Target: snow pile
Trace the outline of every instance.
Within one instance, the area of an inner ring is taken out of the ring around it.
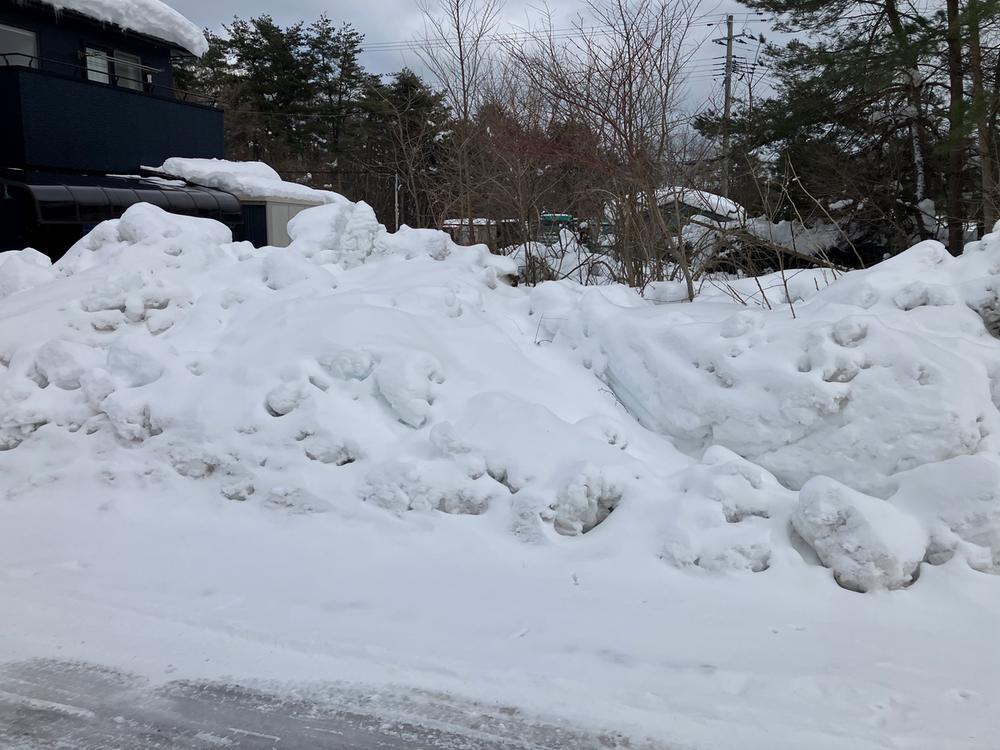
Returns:
[[[68,10],[139,33],[173,43],[198,56],[204,55],[208,50],[208,42],[202,30],[178,12],[159,0],[41,0],[59,10]]]
[[[50,258],[41,253],[30,248],[22,251],[13,251],[0,253],[0,298],[35,287],[52,279],[53,275]]]
[[[748,233],[761,239],[772,245],[783,247],[803,255],[814,256],[830,251],[850,242],[852,238],[838,224],[821,220],[816,220],[806,227],[798,220],[791,221],[785,220],[773,223],[766,217],[748,219],[744,228]]]
[[[406,228],[390,235],[367,206],[334,195],[330,203],[301,213],[290,223],[291,248],[256,251],[210,220],[176,217],[142,204],[83,238],[53,270],[31,250],[0,259],[0,289],[9,297],[0,324],[4,363],[0,439],[7,450],[99,433],[186,478],[212,481],[224,498],[266,497],[279,504],[313,509],[356,499],[398,512],[419,509],[478,514],[503,499],[521,515],[530,496],[533,514],[560,533],[576,535],[593,529],[627,498],[663,515],[668,558],[680,564],[762,570],[769,564],[778,517],[791,515],[795,489],[804,487],[794,526],[846,585],[864,590],[908,584],[931,539],[938,560],[959,552],[978,569],[993,569],[997,551],[997,495],[991,492],[1000,437],[1000,346],[984,324],[997,325],[999,243],[992,237],[954,260],[936,242],[925,243],[871,270],[852,273],[823,288],[812,271],[793,278],[769,312],[706,294],[691,305],[671,304],[680,291],[659,284],[645,300],[624,287],[590,288],[564,280],[517,291],[502,284],[518,261],[455,245],[444,233]],[[918,490],[912,474],[959,459],[981,462],[957,473],[978,479],[971,499],[958,502]],[[887,501],[921,521],[925,539],[900,560],[882,532],[897,522]],[[716,532],[662,509],[691,494],[718,504]],[[538,371],[531,348],[550,343],[563,359],[557,377]],[[649,448],[678,457],[653,469],[636,454],[635,432]],[[719,470],[761,497],[744,509],[735,498],[749,490],[717,489]],[[771,519],[747,537],[726,527],[749,519]],[[652,501],[671,472],[679,483],[675,497]],[[809,483],[817,476],[844,483],[843,493]],[[712,478],[679,479],[690,462]],[[38,283],[38,302],[20,291]]]
[[[603,285],[612,284],[617,264],[608,254],[588,248],[580,243],[572,230],[561,229],[557,240],[551,244],[540,242],[529,242],[510,249],[508,257],[515,263],[519,277],[533,283],[543,280],[570,280],[583,285]]]
[[[171,177],[182,179],[190,183],[231,192],[242,199],[283,199],[306,202],[318,205],[335,201],[342,196],[332,192],[314,189],[304,185],[284,181],[274,169],[262,162],[235,162],[222,159],[189,158],[173,157],[157,168],[147,168]]]
[[[39,319],[36,307],[4,315],[0,331],[6,350],[0,439],[7,450],[29,451],[52,435],[67,445],[97,435],[180,477],[211,483],[221,496],[312,513],[361,500],[395,512],[434,509],[476,515],[525,488],[533,497],[536,526],[543,517],[567,534],[593,528],[621,499],[630,460],[614,442],[620,438],[611,401],[601,409],[576,404],[566,382],[545,384],[510,340],[509,329],[493,327],[483,299],[513,268],[482,248],[459,248],[440,232],[407,229],[391,235],[378,225],[369,206],[338,200],[299,215],[290,227],[291,248],[256,251],[245,243],[232,244],[227,228],[212,221],[174,217],[146,204],[133,207],[120,220],[104,223],[72,249],[55,269],[60,278],[44,288],[75,300]],[[538,434],[563,435],[564,450],[545,451]],[[582,368],[576,378],[594,393],[599,385]],[[546,391],[541,402],[562,416],[537,411],[540,382]],[[344,289],[340,274],[354,268]]]
[[[793,273],[785,286],[778,278],[762,278],[761,287],[770,288],[772,311],[752,306],[743,308],[717,294],[698,299],[692,306],[662,306],[657,315],[613,314],[591,304],[585,294],[561,314],[560,336],[583,353],[630,412],[649,428],[670,436],[678,446],[696,456],[710,445],[723,445],[768,469],[789,487],[799,488],[812,476],[824,474],[866,491],[877,490],[894,474],[955,456],[997,451],[1000,390],[1000,349],[984,323],[994,325],[998,296],[997,239],[992,237],[955,260],[936,242],[924,243],[872,269],[851,273],[825,287],[820,272]],[[757,291],[755,279],[729,284],[734,299],[750,299]]]
[[[518,263],[429,230],[385,231],[368,206],[336,196],[292,220],[290,247],[254,249],[217,223],[138,205],[94,230],[53,267],[31,250],[0,255],[0,470],[4,477],[0,568],[32,571],[24,585],[0,576],[0,592],[31,601],[12,632],[73,626],[74,655],[112,639],[102,618],[110,606],[128,623],[156,621],[155,637],[182,640],[182,627],[238,641],[225,654],[251,651],[285,674],[315,657],[317,671],[362,662],[381,677],[542,704],[585,720],[600,709],[676,745],[725,746],[736,722],[747,747],[876,747],[886,736],[901,745],[987,734],[997,701],[982,661],[1000,618],[1000,339],[1000,235],[990,235],[954,259],[936,242],[926,242],[876,267],[834,279],[816,271],[709,287],[691,304],[668,282],[641,295],[620,285],[585,286],[568,279],[523,288],[507,285]],[[198,648],[180,641],[170,659],[203,664]],[[71,590],[77,617],[48,617]],[[917,659],[922,670],[884,667]],[[79,567],[50,567],[65,558],[83,560]]]

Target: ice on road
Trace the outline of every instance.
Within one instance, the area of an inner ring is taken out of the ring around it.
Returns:
[[[307,748],[318,750],[498,750],[558,748],[603,749],[623,746],[615,736],[590,737],[563,728],[525,723],[518,710],[447,701],[444,696],[422,695],[419,702],[404,694],[371,693],[342,688],[277,691],[221,682],[178,680],[155,686],[137,675],[80,662],[39,659],[0,665],[0,747],[22,750],[114,750],[238,748],[248,750]],[[420,703],[419,717],[411,708]]]

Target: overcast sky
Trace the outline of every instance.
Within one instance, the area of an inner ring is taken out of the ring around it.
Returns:
[[[415,0],[369,0],[331,3],[327,0],[165,0],[197,24],[217,31],[235,15],[245,18],[268,13],[283,26],[301,20],[309,22],[325,13],[336,22],[349,22],[364,35],[368,43],[410,41],[422,29],[422,17]],[[769,25],[752,17],[747,8],[735,0],[703,0],[699,10],[700,21],[694,30],[695,43],[702,42],[724,33],[724,26],[708,26],[714,22],[724,21],[726,12],[736,16],[736,31],[755,35],[768,32]],[[700,47],[690,77],[690,93],[688,97],[695,109],[721,87],[712,77],[713,56],[724,54],[724,48],[704,42]],[[366,52],[362,60],[365,68],[374,73],[389,73],[408,65],[418,72],[423,72],[418,58],[409,50],[394,50],[387,52]],[[529,25],[529,17],[539,15],[531,9],[541,7],[541,0],[508,0],[504,8],[504,23],[500,31],[522,29]],[[565,28],[579,13],[584,4],[578,0],[550,0],[549,6],[560,27]],[[746,39],[744,44],[737,44],[736,52],[752,60],[757,47],[756,42]]]

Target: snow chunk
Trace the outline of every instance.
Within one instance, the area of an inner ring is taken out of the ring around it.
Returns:
[[[175,258],[185,254],[195,255],[199,263],[210,263],[225,253],[219,247],[232,242],[232,234],[228,227],[211,219],[176,215],[150,204],[139,203],[128,207],[120,219],[105,221],[75,244],[55,265],[57,273],[66,276],[79,274],[99,266],[126,265],[116,262],[122,254],[134,254],[139,247],[152,251],[157,255]],[[148,279],[153,284],[152,278],[147,269],[132,270],[126,275],[119,268],[110,278]]]
[[[555,503],[552,505],[554,526],[555,530],[563,535],[574,536],[590,531],[607,518],[622,500],[624,493],[624,485],[609,472],[591,464],[586,464],[579,467],[560,492]]]
[[[172,43],[198,56],[204,55],[208,50],[208,42],[202,30],[178,12],[159,0],[40,0],[59,11],[68,10],[142,34]]]
[[[657,304],[664,304],[688,301],[688,293],[686,285],[682,282],[672,281],[661,281],[648,284],[645,291],[645,298]]]
[[[440,366],[432,357],[422,354],[410,354],[402,353],[387,356],[374,369],[374,378],[378,392],[401,422],[413,428],[420,427],[427,421],[433,401],[433,384],[444,383],[444,378],[440,371]]]
[[[156,381],[163,374],[164,366],[159,360],[154,350],[145,342],[139,340],[125,341],[119,340],[108,350],[106,368],[108,372],[129,387],[141,387]]]
[[[925,465],[892,477],[898,488],[889,500],[893,505],[921,518],[930,531],[931,539],[928,561],[935,564],[946,562],[957,554],[966,559],[970,566],[984,572],[1000,572],[1000,458],[986,453],[970,456],[959,456],[949,460]]]
[[[369,475],[362,494],[362,500],[395,512],[437,510],[450,514],[475,515],[483,513],[500,488],[486,477],[470,477],[453,464],[442,462],[412,462],[390,461],[375,468]]]
[[[860,493],[826,477],[815,477],[801,489],[799,503],[792,517],[793,526],[798,533],[813,549],[825,565],[833,570],[835,578],[843,587],[860,592],[902,588],[913,581],[927,548],[928,536],[920,523],[888,502]]]
[[[53,279],[55,275],[52,269],[51,260],[43,254],[33,249],[29,248],[21,251],[11,251],[0,253],[0,298],[8,296],[43,284]]]
[[[354,203],[338,194],[325,205],[299,213],[288,223],[288,233],[291,240],[290,248],[318,263],[336,263],[345,268],[351,268],[363,263],[376,252],[376,241],[384,230],[378,222],[373,209],[364,202]]]
[[[45,382],[66,390],[79,389],[81,376],[87,372],[102,364],[100,354],[92,348],[70,341],[55,340],[47,343],[39,349],[35,362],[36,371],[43,377]]]
[[[305,282],[315,282],[318,288],[332,288],[336,286],[333,276],[326,270],[318,267],[297,253],[291,253],[282,249],[269,252],[264,256],[263,265],[263,281],[268,288],[276,291]]]

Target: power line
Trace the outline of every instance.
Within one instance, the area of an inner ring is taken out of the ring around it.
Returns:
[[[508,42],[524,42],[549,39],[560,41],[575,38],[583,38],[589,35],[604,36],[614,33],[617,29],[609,25],[588,27],[577,27],[537,31],[521,31],[484,36],[480,41],[487,45]],[[454,37],[441,37],[434,39],[419,39],[373,42],[363,44],[363,51],[374,52],[412,51],[422,48],[441,48],[456,44],[458,39]],[[745,26],[750,23],[768,23],[775,19],[758,17],[752,13],[747,13],[741,22]],[[691,27],[713,27],[721,22],[698,22]]]

